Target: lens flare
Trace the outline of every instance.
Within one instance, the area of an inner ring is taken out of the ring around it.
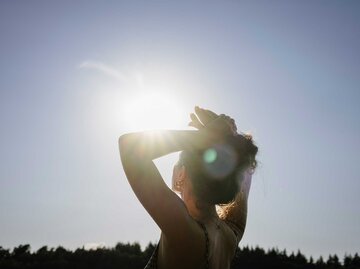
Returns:
[[[232,173],[236,167],[237,161],[237,157],[236,153],[229,145],[223,144],[217,144],[211,148],[206,150],[203,155],[203,162],[204,170],[212,177],[216,179],[220,179],[225,177]]]
[[[210,164],[214,162],[215,160],[216,162],[217,157],[217,153],[215,149],[211,148],[209,149],[208,149],[204,152],[203,157],[204,162]]]

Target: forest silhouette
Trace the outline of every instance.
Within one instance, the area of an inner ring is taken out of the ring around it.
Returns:
[[[139,242],[125,244],[120,242],[110,249],[105,247],[87,250],[83,247],[72,251],[60,246],[56,248],[50,248],[43,246],[35,252],[31,252],[31,246],[27,244],[17,246],[11,251],[0,246],[0,269],[6,269],[25,268],[32,269],[43,268],[62,269],[75,268],[79,269],[83,268],[110,269],[114,268],[119,269],[140,269],[144,268],[156,246],[150,242],[142,252]],[[266,251],[259,247],[246,247],[238,248],[231,265],[231,269],[240,268],[244,269],[263,268],[275,268],[279,269],[286,268],[303,269],[301,268],[314,269],[342,268],[351,269],[360,269],[360,258],[358,254],[352,255],[345,255],[343,261],[340,261],[337,255],[329,255],[326,261],[321,255],[316,261],[311,257],[308,259],[299,251],[296,253],[287,254],[286,250],[280,251],[275,247]]]

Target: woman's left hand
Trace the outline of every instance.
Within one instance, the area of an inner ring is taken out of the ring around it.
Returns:
[[[188,125],[193,127],[199,130],[204,128],[208,126],[209,125],[215,125],[217,124],[213,121],[223,122],[218,118],[221,118],[226,121],[227,125],[231,128],[230,132],[234,135],[238,134],[237,133],[237,127],[234,120],[230,117],[224,114],[219,115],[210,110],[200,108],[200,107],[196,106],[195,109],[195,113],[191,113],[190,115],[191,121]]]

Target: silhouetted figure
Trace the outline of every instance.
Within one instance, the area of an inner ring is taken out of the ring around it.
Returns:
[[[255,158],[258,150],[254,144],[250,135],[238,134],[234,120],[224,115],[218,115],[211,111],[195,107],[195,114],[191,113],[191,121],[189,125],[194,127],[198,130],[146,132],[131,133],[123,135],[119,138],[120,155],[125,173],[132,188],[141,203],[157,224],[161,230],[160,239],[148,263],[145,268],[170,268],[175,269],[179,268],[196,269],[202,268],[223,269],[229,268],[245,229],[247,214],[247,203],[251,182],[251,178],[256,166]],[[173,170],[172,189],[168,188],[152,160],[176,151],[181,151],[180,158]],[[180,193],[180,197],[175,192]]]

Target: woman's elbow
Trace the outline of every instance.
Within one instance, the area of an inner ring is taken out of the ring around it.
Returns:
[[[122,144],[123,144],[126,137],[126,134],[122,135],[118,138],[118,143],[120,150],[122,148]]]
[[[119,137],[118,142],[119,150],[121,158],[123,159],[124,155],[129,151],[129,147],[128,134],[124,134]]]
[[[118,140],[119,150],[122,161],[124,161],[124,159],[128,159],[127,160],[134,158],[138,149],[138,138],[136,135],[129,133],[127,134],[121,135]]]

